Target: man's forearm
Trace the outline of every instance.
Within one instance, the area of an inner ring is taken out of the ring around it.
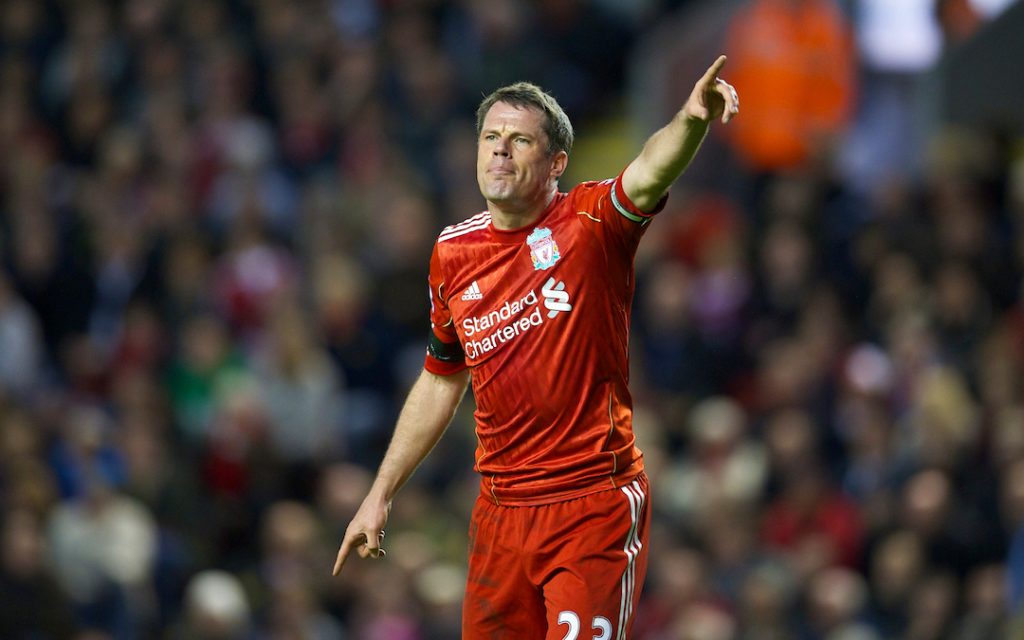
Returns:
[[[642,210],[649,210],[653,208],[673,183],[691,163],[708,131],[709,122],[690,117],[681,110],[669,123],[657,131],[648,139],[639,155],[627,169],[622,182],[629,198]]]
[[[469,378],[468,370],[449,376],[439,376],[424,370],[411,389],[397,422],[395,430],[371,491],[385,501],[390,501],[440,439],[452,418],[466,390]]]

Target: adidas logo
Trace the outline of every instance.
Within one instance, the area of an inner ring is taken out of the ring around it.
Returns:
[[[474,280],[461,297],[462,300],[480,300],[483,296],[478,284],[478,283]]]

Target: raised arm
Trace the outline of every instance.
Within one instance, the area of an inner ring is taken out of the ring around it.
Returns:
[[[351,551],[355,549],[362,558],[384,556],[381,544],[392,499],[443,435],[466,391],[470,375],[467,369],[448,376],[437,375],[424,370],[411,389],[401,412],[390,444],[369,492],[348,527],[340,547],[333,570],[333,575],[338,575]]]
[[[646,142],[638,157],[628,166],[623,175],[622,184],[627,196],[642,211],[652,211],[672,184],[691,162],[706,134],[711,121],[719,117],[725,124],[739,112],[739,100],[734,87],[717,77],[726,60],[726,56],[721,55],[697,82],[687,100],[670,122],[652,135]]]

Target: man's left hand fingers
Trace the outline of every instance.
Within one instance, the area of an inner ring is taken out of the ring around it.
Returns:
[[[715,88],[716,92],[720,94],[725,104],[722,114],[721,119],[723,123],[727,123],[734,116],[739,112],[739,98],[735,88],[723,80],[716,78]]]
[[[720,55],[708,69],[700,81],[709,83],[716,79],[720,71],[728,58],[724,55]]]

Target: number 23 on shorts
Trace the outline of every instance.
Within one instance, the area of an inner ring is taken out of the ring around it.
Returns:
[[[580,622],[579,617],[574,611],[561,611],[558,616],[558,621],[559,625],[568,625],[568,631],[562,640],[578,640],[580,629]],[[592,636],[592,640],[610,640],[612,631],[612,627],[611,623],[607,618],[600,616],[595,616],[592,622],[592,629],[600,633],[596,635]]]

